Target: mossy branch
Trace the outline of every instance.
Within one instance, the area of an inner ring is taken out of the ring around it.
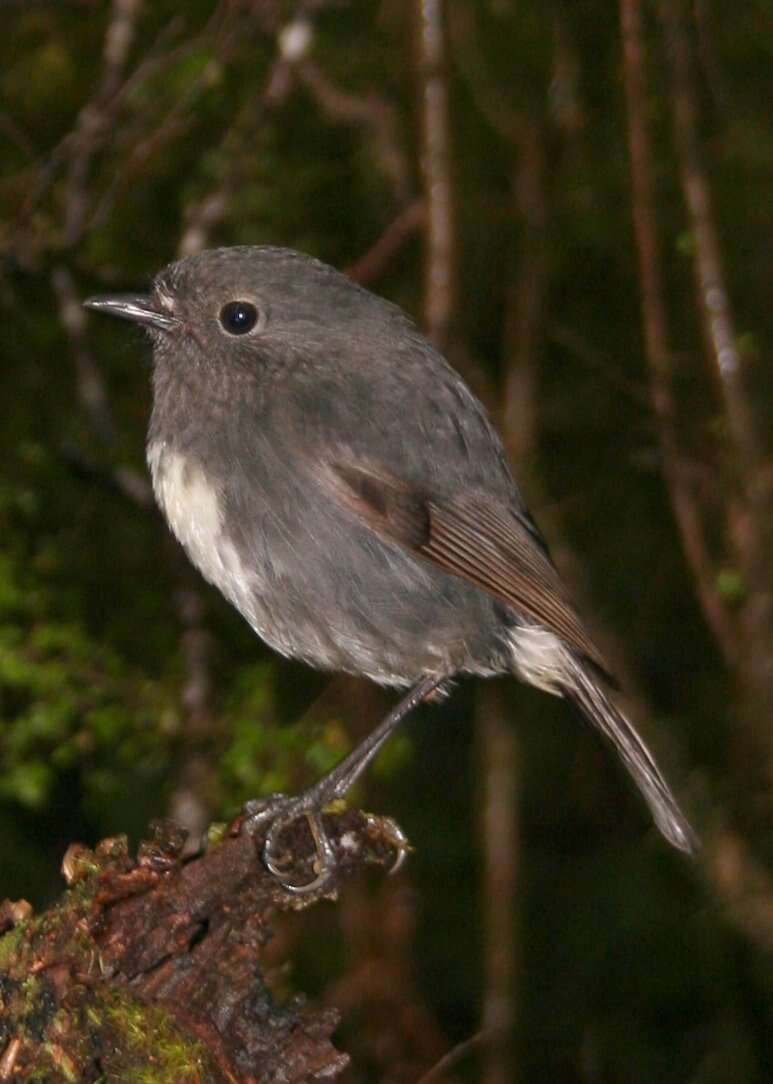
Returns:
[[[320,897],[292,895],[267,873],[260,859],[262,841],[239,819],[228,826],[215,826],[203,851],[183,860],[184,833],[168,821],[157,824],[132,859],[125,838],[106,839],[92,851],[78,843],[69,847],[62,866],[68,888],[50,909],[36,916],[24,901],[0,905],[0,1081],[81,1084],[129,1080],[149,1084],[238,1084],[282,1082],[289,1084],[335,1079],[349,1061],[329,1040],[339,1018],[335,1010],[307,1008],[299,997],[277,1007],[263,979],[262,960],[274,911],[306,908]],[[341,859],[335,887],[325,895],[335,897],[338,885],[367,863],[389,864],[395,857],[389,823],[356,811],[326,814],[326,827]],[[294,883],[312,879],[315,846],[302,818],[283,837],[291,867],[287,873]]]

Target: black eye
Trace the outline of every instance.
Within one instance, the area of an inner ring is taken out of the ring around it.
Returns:
[[[220,322],[225,331],[233,335],[241,335],[250,332],[255,326],[258,320],[258,311],[252,303],[245,301],[232,301],[223,306],[219,315]]]

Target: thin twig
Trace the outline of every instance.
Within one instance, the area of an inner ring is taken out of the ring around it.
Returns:
[[[88,177],[92,159],[102,140],[109,131],[109,123],[116,107],[111,102],[122,81],[137,22],[144,0],[112,0],[111,12],[104,36],[102,77],[96,94],[80,111],[75,128],[77,134],[68,174],[65,201],[65,221],[62,240],[67,247],[74,245],[80,238],[89,201],[88,192]]]
[[[750,395],[739,349],[707,171],[703,160],[699,133],[698,96],[684,0],[660,0],[659,14],[671,67],[671,99],[673,135],[681,186],[695,248],[694,269],[707,355],[722,397],[725,437],[732,460],[735,478],[726,479],[729,493],[725,503],[727,531],[734,544],[746,592],[736,627],[742,632],[736,656],[736,671],[751,707],[740,730],[738,748],[757,781],[747,780],[747,791],[764,788],[767,804],[773,791],[773,739],[768,722],[773,706],[773,589],[770,567],[771,527],[770,523],[771,481],[769,438],[762,436],[759,418]]]
[[[86,315],[71,272],[67,266],[59,265],[51,272],[51,283],[58,302],[60,322],[70,341],[76,374],[76,385],[78,397],[88,416],[94,430],[104,444],[111,445],[115,438],[115,426],[104,380],[87,344],[85,331]]]
[[[195,848],[212,813],[214,780],[212,745],[212,733],[215,716],[213,705],[214,686],[213,671],[215,639],[208,627],[201,582],[180,552],[175,552],[174,566],[180,583],[174,595],[175,609],[181,630],[180,649],[182,668],[181,706],[183,714],[184,740],[174,786],[169,798],[169,817],[188,831],[191,846]]]
[[[418,1080],[416,1084],[435,1084],[442,1076],[455,1067],[465,1058],[489,1042],[491,1036],[484,1030],[480,1030],[469,1038],[457,1044],[442,1057],[433,1067]]]
[[[485,970],[482,1024],[490,1036],[481,1070],[481,1080],[488,1084],[509,1084],[514,1078],[512,1038],[517,1012],[516,980],[517,960],[516,928],[519,857],[518,807],[519,789],[519,747],[516,731],[508,722],[500,688],[492,685],[479,691],[478,730],[481,742],[485,792],[482,841],[485,857],[483,901],[485,940]],[[548,217],[542,124],[537,116],[517,128],[517,152],[512,184],[515,216],[520,225],[519,244],[506,293],[504,379],[501,419],[504,442],[511,462],[523,476],[534,468],[538,414],[536,397],[539,356],[544,335],[549,263],[547,236]]]
[[[512,1039],[515,1020],[516,918],[517,873],[520,863],[518,819],[519,767],[519,749],[516,731],[508,717],[501,687],[498,683],[488,682],[477,689],[476,731],[479,742],[483,796],[480,831],[484,862],[480,901],[484,936],[484,987],[481,1011],[482,1033],[489,1036],[479,1079],[486,1084],[512,1084],[515,1078]]]
[[[453,316],[455,287],[455,227],[451,170],[449,105],[444,0],[416,0],[418,19],[418,61],[420,92],[420,107],[422,126],[420,164],[426,211],[426,247],[424,297],[424,328],[429,337],[441,348],[447,346]]]
[[[732,438],[747,470],[755,470],[761,458],[757,421],[744,385],[742,367],[714,216],[710,186],[700,150],[696,96],[683,0],[668,0],[659,7],[671,65],[672,83],[673,130],[682,187],[695,244],[695,270],[702,316],[711,358],[722,394]]]
[[[347,125],[362,125],[369,128],[373,134],[384,174],[388,179],[397,204],[408,202],[412,194],[410,163],[404,150],[397,113],[391,104],[385,101],[373,92],[358,96],[336,85],[317,63],[311,60],[303,60],[297,67],[298,78],[314,99],[325,117],[333,123]]]
[[[699,603],[716,642],[727,664],[733,666],[737,657],[738,643],[734,620],[717,589],[717,570],[709,550],[702,512],[689,479],[679,438],[676,406],[674,401],[671,356],[665,307],[661,252],[657,229],[649,134],[645,117],[646,81],[639,0],[620,0],[624,79],[632,195],[633,221],[637,248],[645,353],[649,371],[649,385],[665,483]]]
[[[362,285],[367,285],[378,279],[405,244],[418,233],[425,221],[423,201],[417,199],[411,202],[399,212],[365,253],[353,264],[346,269],[346,273],[354,281]]]
[[[537,411],[535,402],[537,357],[544,334],[544,319],[549,267],[549,249],[547,237],[548,215],[544,161],[544,135],[538,119],[534,118],[522,127],[517,143],[518,153],[513,185],[516,214],[521,223],[519,253],[507,294],[505,337],[506,363],[502,425],[506,449],[514,466],[527,462],[534,455]]]

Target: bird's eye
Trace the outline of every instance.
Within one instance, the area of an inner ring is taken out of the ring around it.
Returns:
[[[231,335],[242,335],[251,331],[257,324],[259,315],[255,305],[250,302],[237,300],[225,304],[220,311],[219,320],[224,330]]]

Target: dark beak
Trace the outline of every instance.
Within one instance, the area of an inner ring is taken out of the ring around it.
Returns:
[[[91,309],[135,322],[148,327],[163,330],[169,330],[178,324],[179,320],[155,306],[153,301],[149,296],[135,295],[89,298],[83,302],[84,306]]]

